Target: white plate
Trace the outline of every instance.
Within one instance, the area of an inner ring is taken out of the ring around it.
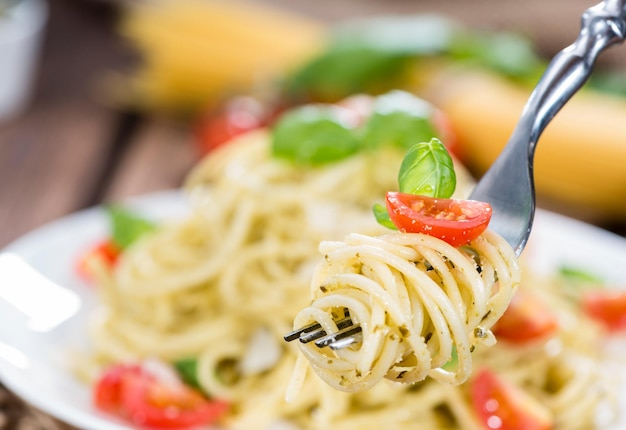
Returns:
[[[108,223],[102,208],[93,208],[61,219],[36,230],[9,245],[0,256],[0,380],[18,395],[42,410],[81,429],[100,430],[116,430],[129,429],[124,423],[100,413],[91,406],[90,389],[74,377],[69,366],[71,352],[85,348],[88,343],[85,327],[89,314],[95,303],[94,289],[75,276],[74,268],[76,259],[86,248],[106,236],[108,231]],[[609,281],[623,284],[626,277],[626,240],[610,233],[580,222],[544,211],[538,211],[532,236],[525,254],[531,265],[537,270],[549,272],[564,264],[586,269],[602,275]],[[179,191],[146,195],[129,203],[134,209],[156,220],[181,216],[188,209]],[[46,277],[23,283],[23,273],[24,262]],[[626,404],[626,386],[621,402]],[[614,428],[626,428],[623,421]]]

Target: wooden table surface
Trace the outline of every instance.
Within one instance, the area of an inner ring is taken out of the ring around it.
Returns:
[[[107,72],[128,69],[136,60],[135,52],[116,32],[119,4],[99,1],[79,0],[50,0],[50,14],[34,97],[27,110],[17,118],[0,125],[0,248],[32,229],[62,216],[93,205],[153,191],[177,187],[198,158],[189,126],[166,118],[158,118],[122,111],[106,104],[97,96],[98,82]],[[493,28],[524,29],[534,37],[546,53],[552,53],[573,40],[578,32],[580,13],[591,4],[583,0],[556,1],[530,0],[521,7],[517,1],[490,0],[456,1],[361,0],[343,1],[272,0],[268,3],[280,5],[329,21],[359,15],[386,13],[421,12],[435,10],[476,25],[488,24]],[[52,428],[50,422],[37,424],[18,422],[24,411],[10,402],[11,394],[0,389],[0,429]],[[620,63],[620,58],[608,56],[606,61]]]

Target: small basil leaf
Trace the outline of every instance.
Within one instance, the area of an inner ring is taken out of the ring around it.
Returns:
[[[375,204],[373,207],[373,212],[378,223],[383,226],[397,231],[397,228],[390,218],[387,208],[380,204]]]
[[[198,362],[196,358],[184,358],[174,362],[173,365],[183,382],[187,385],[197,389],[201,388],[197,375]]]
[[[272,152],[275,157],[286,159],[296,164],[313,165],[319,165],[340,160],[357,152],[360,146],[360,142],[353,131],[359,122],[355,113],[347,109],[328,105],[310,105],[293,109],[284,114],[278,121],[272,131]]]
[[[155,225],[151,222],[119,206],[109,206],[107,210],[111,224],[111,236],[114,243],[121,249],[125,249],[143,235],[155,229]]]
[[[377,97],[373,108],[373,112],[366,124],[365,135],[364,139],[368,147],[378,147],[391,144],[406,150],[416,143],[428,141],[432,138],[439,136],[431,120],[433,109],[429,103],[407,92],[395,90]]]
[[[453,371],[458,368],[458,353],[456,348],[457,347],[453,345],[450,360],[441,367],[445,370],[449,371]]]
[[[434,138],[427,142],[422,142],[411,147],[405,156],[400,167],[398,178],[399,186],[401,192],[438,198],[449,198],[454,192],[456,185],[456,176],[452,160],[445,147],[439,139]]]
[[[568,266],[563,266],[559,268],[559,274],[563,277],[571,281],[591,283],[601,284],[605,282],[600,277],[595,274],[589,272],[579,268]]]

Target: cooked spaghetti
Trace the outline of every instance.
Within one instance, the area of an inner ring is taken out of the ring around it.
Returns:
[[[325,256],[312,281],[312,303],[297,314],[294,324],[297,328],[318,321],[329,335],[338,330],[332,315],[335,311],[347,309],[353,321],[361,326],[362,342],[355,348],[319,348],[312,343],[301,344],[302,351],[318,375],[335,389],[352,392],[370,388],[384,377],[397,382],[415,383],[429,376],[448,384],[459,384],[467,380],[471,372],[471,353],[478,344],[495,344],[495,339],[489,329],[503,314],[520,282],[520,272],[515,254],[509,245],[495,233],[488,231],[465,247],[456,249],[442,240],[422,234],[400,233],[375,238],[356,234],[349,235],[344,242],[324,242],[319,249]],[[450,370],[443,368],[451,359],[454,350],[458,363]]]
[[[197,359],[197,374],[200,385],[209,396],[228,400],[233,406],[221,425],[229,429],[381,429],[481,429],[470,400],[471,374],[466,385],[449,385],[430,378],[413,384],[397,384],[385,379],[358,394],[337,391],[310,372],[303,378],[301,392],[289,404],[284,397],[300,350],[295,345],[283,343],[282,336],[289,330],[298,311],[309,304],[309,285],[319,259],[318,246],[322,240],[341,240],[354,231],[374,237],[386,232],[373,219],[370,206],[394,186],[403,152],[391,149],[358,154],[343,161],[316,168],[299,168],[271,157],[265,133],[254,133],[239,139],[209,156],[189,177],[188,188],[192,205],[190,215],[178,222],[164,225],[127,248],[113,272],[101,271],[102,307],[93,320],[93,366],[83,366],[91,379],[102,366],[118,362],[135,362],[155,357],[167,362],[189,357]],[[459,251],[422,236],[394,235],[376,239],[349,235],[345,243],[326,242],[322,251],[340,266],[346,247],[353,254],[346,261],[355,261],[355,250],[359,248],[361,272],[399,286],[380,293],[395,297],[387,303],[397,331],[404,323],[409,329],[409,347],[397,345],[411,370],[404,375],[419,380],[427,371],[408,358],[412,352],[433,358],[428,368],[440,369],[449,359],[454,344],[460,360],[457,371],[429,370],[428,375],[459,381],[468,377],[470,349],[474,369],[487,367],[525,390],[544,404],[558,429],[591,429],[598,403],[603,399],[604,379],[599,378],[597,365],[597,332],[546,279],[524,284],[520,289],[537,288],[565,322],[552,338],[521,347],[503,342],[485,349],[474,327],[489,328],[502,311],[517,280],[517,271],[495,235],[488,233],[465,249]],[[400,272],[411,283],[414,276],[427,281],[427,287],[408,291],[400,289]],[[317,270],[315,284],[336,273],[333,265]],[[363,325],[370,310],[350,305]],[[465,187],[457,187],[461,197],[472,184],[461,179]],[[409,312],[420,314],[409,325],[405,320]],[[377,318],[381,318],[382,306],[370,307]],[[434,332],[427,344],[420,338]],[[433,286],[444,284],[438,293]],[[398,368],[391,375],[400,376]]]

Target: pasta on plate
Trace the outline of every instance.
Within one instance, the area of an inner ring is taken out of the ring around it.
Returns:
[[[228,429],[379,429],[385,427],[397,429],[482,429],[471,400],[472,369],[487,368],[534,396],[547,412],[555,428],[572,430],[592,428],[598,406],[606,397],[606,387],[598,371],[597,327],[584,321],[552,280],[524,278],[519,290],[534,289],[566,321],[552,337],[520,346],[494,340],[488,331],[500,316],[519,282],[519,270],[509,248],[489,230],[466,247],[457,249],[425,235],[389,234],[371,216],[371,206],[394,187],[403,152],[392,148],[360,153],[339,162],[313,168],[301,168],[271,157],[267,133],[255,131],[213,152],[189,175],[186,187],[192,207],[186,219],[161,226],[126,249],[113,271],[99,270],[102,302],[91,327],[93,352],[78,368],[91,381],[105,365],[122,362],[137,362],[152,358],[167,362],[190,358],[197,360],[197,378],[203,391],[232,405],[220,425]],[[347,307],[364,327],[367,349],[342,351],[336,369],[323,364],[330,361],[323,350],[303,349],[320,375],[307,371],[298,346],[281,340],[294,324],[306,323],[319,309]],[[300,369],[297,394],[288,402],[284,399],[295,368]],[[460,169],[458,195],[465,196],[472,183]],[[372,381],[357,377],[356,372],[371,369]],[[445,367],[455,350],[459,360],[450,370]],[[332,296],[342,286],[350,286],[350,294]],[[347,385],[356,384],[352,394],[336,390]],[[403,287],[419,282],[426,286],[413,289]],[[396,364],[391,358],[399,354],[405,361]],[[412,384],[399,384],[389,380],[405,379]],[[408,314],[418,315],[409,325]]]

